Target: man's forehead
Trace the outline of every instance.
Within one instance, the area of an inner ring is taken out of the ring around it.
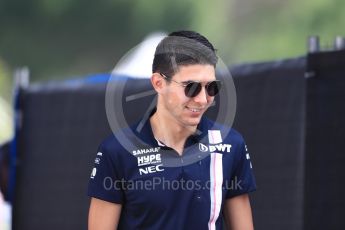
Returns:
[[[215,78],[215,70],[213,66],[208,64],[192,64],[194,65],[179,66],[179,67],[175,74],[172,76],[175,80],[178,79],[182,81],[196,80],[201,81],[205,81],[214,80]]]

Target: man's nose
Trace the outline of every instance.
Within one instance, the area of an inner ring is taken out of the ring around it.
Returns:
[[[208,97],[205,87],[202,87],[201,91],[194,97],[193,98],[194,101],[200,104],[207,104],[207,97]]]

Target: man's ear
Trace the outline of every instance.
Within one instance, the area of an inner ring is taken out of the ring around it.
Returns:
[[[165,83],[165,81],[163,77],[158,73],[153,73],[151,77],[151,82],[153,87],[158,94],[163,90]]]

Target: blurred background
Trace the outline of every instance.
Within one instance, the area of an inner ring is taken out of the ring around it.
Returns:
[[[46,0],[0,0],[0,89],[1,123],[0,142],[12,136],[10,116],[11,112],[5,105],[11,103],[12,76],[14,68],[20,66],[28,66],[32,82],[66,78],[100,72],[106,72],[112,69],[117,61],[131,48],[140,42],[147,35],[156,31],[171,31],[181,29],[190,29],[198,31],[212,41],[218,49],[218,53],[225,63],[231,64],[279,59],[305,54],[306,49],[306,38],[311,35],[319,35],[322,39],[323,46],[331,46],[335,36],[339,34],[342,27],[339,23],[345,21],[345,15],[342,11],[345,7],[345,2],[341,0],[308,0],[304,1],[292,0],[283,1],[265,0],[216,0],[211,2],[204,0],[195,1],[189,0],[164,1],[154,0],[144,1],[106,0],[98,2],[93,1],[71,0],[52,1]]]
[[[47,0],[0,0],[0,89],[1,123],[0,142],[12,136],[11,111],[6,105],[11,104],[12,77],[14,68],[22,66],[28,66],[30,70],[30,81],[33,82],[67,78],[93,73],[106,72],[110,71],[121,57],[130,49],[139,43],[149,34],[156,31],[168,32],[181,29],[190,29],[198,31],[212,41],[218,49],[218,53],[225,63],[231,65],[248,62],[259,62],[303,55],[306,51],[306,38],[311,35],[320,35],[322,46],[331,46],[335,36],[342,32],[340,22],[345,22],[345,15],[342,11],[345,7],[345,2],[341,0],[308,0],[304,1],[292,0],[283,1],[265,0],[216,0],[211,2],[204,0],[195,1],[189,0],[163,1],[155,0],[144,1],[136,0],[131,1],[119,0],[90,1],[72,0],[51,1]]]
[[[182,29],[195,30],[206,36],[216,46],[219,55],[228,66],[249,63],[256,63],[302,56],[307,53],[307,37],[313,35],[320,35],[322,48],[332,47],[335,36],[344,34],[345,10],[345,0],[307,0],[303,1],[293,0],[280,1],[268,0],[219,0],[211,1],[201,0],[197,1],[187,0],[164,1],[154,0],[104,0],[100,1],[70,0],[51,1],[47,0],[0,0],[0,144],[4,143],[12,138],[14,134],[13,98],[14,70],[18,67],[27,66],[30,71],[30,82],[44,82],[74,78],[94,73],[105,73],[111,71],[122,56],[153,32],[169,32]],[[9,206],[4,202],[0,209],[0,229],[9,227]]]

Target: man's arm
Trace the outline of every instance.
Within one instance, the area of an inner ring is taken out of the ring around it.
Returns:
[[[227,227],[227,229],[236,230],[252,230],[254,229],[251,209],[250,202],[248,194],[243,194],[245,195],[236,196],[232,198],[225,200],[224,209],[224,214],[225,220]]]
[[[112,230],[117,229],[118,224],[121,212],[122,205],[105,201],[95,198],[91,198],[88,221],[88,229],[91,230]]]

